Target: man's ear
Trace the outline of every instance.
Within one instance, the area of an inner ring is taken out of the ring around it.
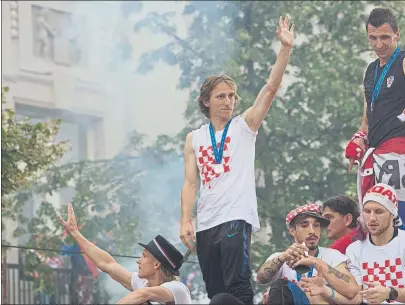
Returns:
[[[350,226],[351,222],[352,224],[353,219],[353,215],[350,213],[348,214],[347,214],[343,217],[345,224],[346,227]]]
[[[210,105],[210,104],[209,100],[203,100],[204,107],[205,105],[208,109]]]
[[[162,263],[157,260],[155,260],[154,265],[154,269],[158,269],[161,265],[161,264]]]
[[[289,230],[290,234],[294,237],[295,237],[295,233],[296,233],[295,227],[290,227]]]

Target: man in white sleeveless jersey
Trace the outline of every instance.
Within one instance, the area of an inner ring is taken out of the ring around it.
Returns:
[[[185,170],[185,179],[181,194],[182,208],[181,229],[180,236],[184,244],[191,250],[196,239],[197,253],[209,299],[220,293],[228,293],[245,304],[251,304],[253,300],[253,292],[251,284],[250,253],[251,232],[260,229],[257,207],[254,167],[256,135],[261,124],[269,110],[282,80],[293,45],[293,24],[290,29],[288,17],[284,18],[280,17],[279,26],[276,33],[281,43],[280,50],[267,82],[259,93],[254,104],[241,115],[232,118],[234,107],[238,101],[237,86],[230,76],[222,75],[208,77],[201,86],[198,102],[202,112],[211,122],[187,135],[184,148]],[[191,220],[198,187],[198,175],[200,179],[199,197],[197,207],[196,237]]]

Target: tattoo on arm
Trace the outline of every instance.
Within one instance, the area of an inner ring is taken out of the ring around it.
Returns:
[[[341,272],[328,265],[328,274],[330,274],[334,276],[335,278],[340,279],[346,282],[346,283],[350,283],[350,277],[348,275]]]
[[[265,284],[271,281],[282,266],[283,262],[277,257],[263,264],[259,271],[257,275],[257,279],[259,283]]]

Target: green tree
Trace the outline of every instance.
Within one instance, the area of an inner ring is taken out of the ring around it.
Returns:
[[[66,142],[62,142],[54,143],[54,139],[59,130],[61,122],[60,120],[54,120],[32,124],[28,118],[21,120],[17,119],[14,109],[5,107],[7,101],[6,94],[8,91],[8,87],[2,87],[2,104],[1,149],[2,157],[1,186],[2,216],[16,221],[17,216],[22,210],[22,206],[17,204],[16,201],[11,199],[10,195],[16,192],[20,188],[28,186],[38,180],[42,173],[52,167],[57,160],[64,155],[68,148]],[[4,226],[2,221],[2,228],[5,229]]]
[[[41,203],[33,218],[18,215],[19,225],[14,236],[26,236],[28,242],[26,246],[43,249],[53,249],[57,252],[41,250],[36,252],[45,257],[59,256],[62,243],[72,245],[73,241],[69,236],[62,241],[63,230],[57,219],[58,215],[67,216],[67,202],[62,202],[60,209],[47,200],[47,195],[68,189],[72,190],[72,202],[77,220],[83,235],[103,249],[113,254],[138,256],[142,249],[138,245],[138,241],[148,241],[158,233],[168,237],[170,233],[167,228],[172,228],[178,221],[179,206],[175,204],[178,196],[174,196],[171,184],[181,185],[182,179],[178,177],[172,167],[178,167],[179,157],[170,149],[160,147],[160,141],[148,147],[143,142],[143,135],[133,132],[126,147],[112,159],[106,160],[86,161],[68,164],[53,168],[44,173],[40,180],[29,188],[20,190],[13,198],[21,206],[36,198]],[[37,290],[52,294],[55,288],[51,268],[41,263],[35,253],[27,251],[25,271],[28,275],[37,271],[41,278],[35,282]],[[135,259],[124,259],[116,257],[117,261],[127,266],[135,266]]]
[[[276,59],[275,34],[279,16],[288,14],[295,24],[296,41],[282,89],[286,92],[277,96],[269,113],[259,132],[256,145],[257,195],[262,226],[270,226],[272,230],[270,243],[256,240],[253,246],[253,269],[257,269],[269,254],[283,249],[291,243],[284,221],[287,212],[295,206],[304,204],[307,200],[314,201],[350,191],[356,175],[347,173],[347,163],[344,157],[344,145],[358,128],[363,109],[362,80],[363,73],[368,63],[364,56],[372,53],[368,45],[364,22],[368,13],[367,9],[375,5],[392,7],[397,13],[400,28],[405,28],[405,2],[357,1],[293,1],[289,2],[273,1],[189,1],[185,7],[183,15],[193,16],[186,38],[180,38],[171,22],[172,13],[153,13],[133,27],[136,31],[145,26],[155,32],[165,33],[173,39],[167,45],[144,55],[140,62],[139,71],[145,73],[151,70],[156,62],[163,60],[170,64],[179,66],[181,73],[178,85],[180,89],[191,88],[190,99],[185,114],[188,124],[175,141],[182,144],[186,133],[206,121],[199,111],[196,101],[198,89],[205,77],[212,74],[226,73],[234,78],[239,85],[238,89],[242,99],[238,113],[247,109],[254,101],[257,94],[268,78],[269,69]]]

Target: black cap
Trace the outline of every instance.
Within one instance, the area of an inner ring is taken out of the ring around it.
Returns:
[[[160,262],[171,272],[178,277],[180,275],[179,270],[182,265],[183,261],[183,256],[173,245],[160,235],[157,235],[153,240],[146,245],[141,243],[138,244],[146,249]]]

